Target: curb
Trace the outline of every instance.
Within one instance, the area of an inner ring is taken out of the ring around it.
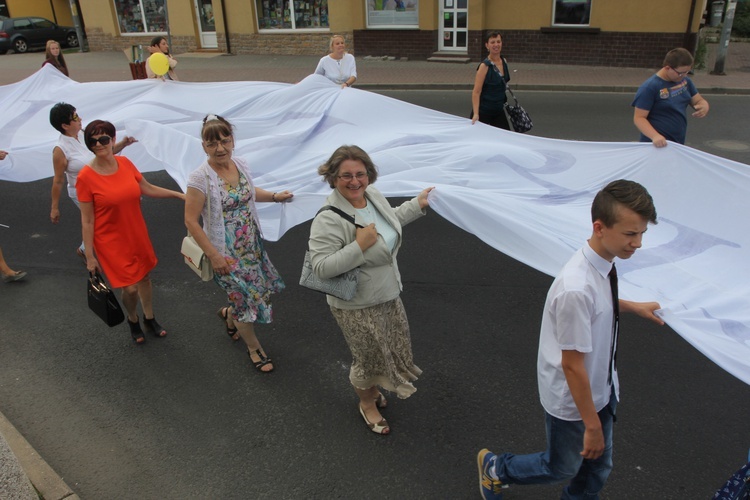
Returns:
[[[4,437],[10,449],[29,480],[38,493],[39,497],[45,500],[81,500],[64,481],[33,448],[4,415],[0,411],[0,436]]]
[[[512,88],[518,91],[574,92],[611,93],[624,93],[635,94],[639,86],[608,86],[564,84],[515,84]],[[404,91],[470,91],[474,88],[472,84],[422,83],[363,83],[357,84],[355,88],[371,91],[383,90]],[[750,95],[750,89],[719,87],[706,87],[700,86],[700,95]]]

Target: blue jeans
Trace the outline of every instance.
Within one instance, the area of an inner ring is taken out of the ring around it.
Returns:
[[[598,412],[605,441],[605,449],[601,457],[594,460],[584,459],[580,454],[583,447],[584,426],[582,421],[565,421],[546,414],[547,451],[525,455],[504,454],[498,455],[495,464],[495,470],[498,477],[504,484],[548,484],[571,480],[562,493],[561,500],[582,499],[597,499],[613,467],[612,454],[612,446],[613,424],[617,401],[613,391],[608,405]]]

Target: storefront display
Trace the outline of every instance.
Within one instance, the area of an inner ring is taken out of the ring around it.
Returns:
[[[328,0],[320,0],[305,1],[300,0],[256,0],[259,25],[259,29],[309,29],[328,28]]]
[[[418,15],[418,0],[365,0],[367,9],[367,23],[368,27],[403,27],[407,26],[414,27],[418,27],[419,22]],[[447,2],[452,3],[452,0],[446,0]]]
[[[165,0],[114,0],[119,25],[121,33],[163,33],[167,31],[167,21]]]

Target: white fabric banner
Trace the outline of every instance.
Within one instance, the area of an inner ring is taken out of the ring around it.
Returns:
[[[296,85],[264,82],[193,83],[146,80],[120,82],[76,83],[48,65],[24,81],[0,87],[0,107],[3,111],[0,146],[11,153],[0,165],[0,180],[27,182],[52,176],[51,153],[59,134],[49,125],[49,108],[60,100],[74,105],[85,123],[97,118],[114,122],[119,136],[132,135],[140,141],[124,151],[141,171],[166,170],[184,190],[188,174],[206,158],[199,139],[202,118],[209,113],[221,114],[236,126],[236,154],[248,160],[257,185],[273,191],[288,189],[296,193],[293,203],[259,205],[264,237],[276,241],[290,228],[313,217],[331,190],[315,171],[340,144],[357,144],[370,154],[381,172],[376,186],[387,196],[415,196],[423,187],[436,186],[429,199],[434,211],[502,252],[549,275],[555,275],[575,250],[584,244],[591,232],[590,205],[595,193],[609,181],[624,177],[644,184],[655,199],[660,224],[651,226],[635,258],[618,263],[622,299],[659,301],[663,307],[661,315],[672,328],[713,361],[746,383],[750,383],[750,237],[747,226],[750,167],[675,144],[658,149],[649,144],[561,141],[511,133],[357,89],[343,89],[314,74]]]

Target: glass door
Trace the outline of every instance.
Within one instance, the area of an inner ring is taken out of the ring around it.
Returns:
[[[439,51],[449,51],[466,53],[468,49],[468,0],[441,0],[441,4],[439,26],[439,38]]]
[[[218,46],[216,34],[214,14],[212,2],[211,0],[194,0],[194,2],[200,35],[201,48],[205,48],[210,49],[219,47]]]

